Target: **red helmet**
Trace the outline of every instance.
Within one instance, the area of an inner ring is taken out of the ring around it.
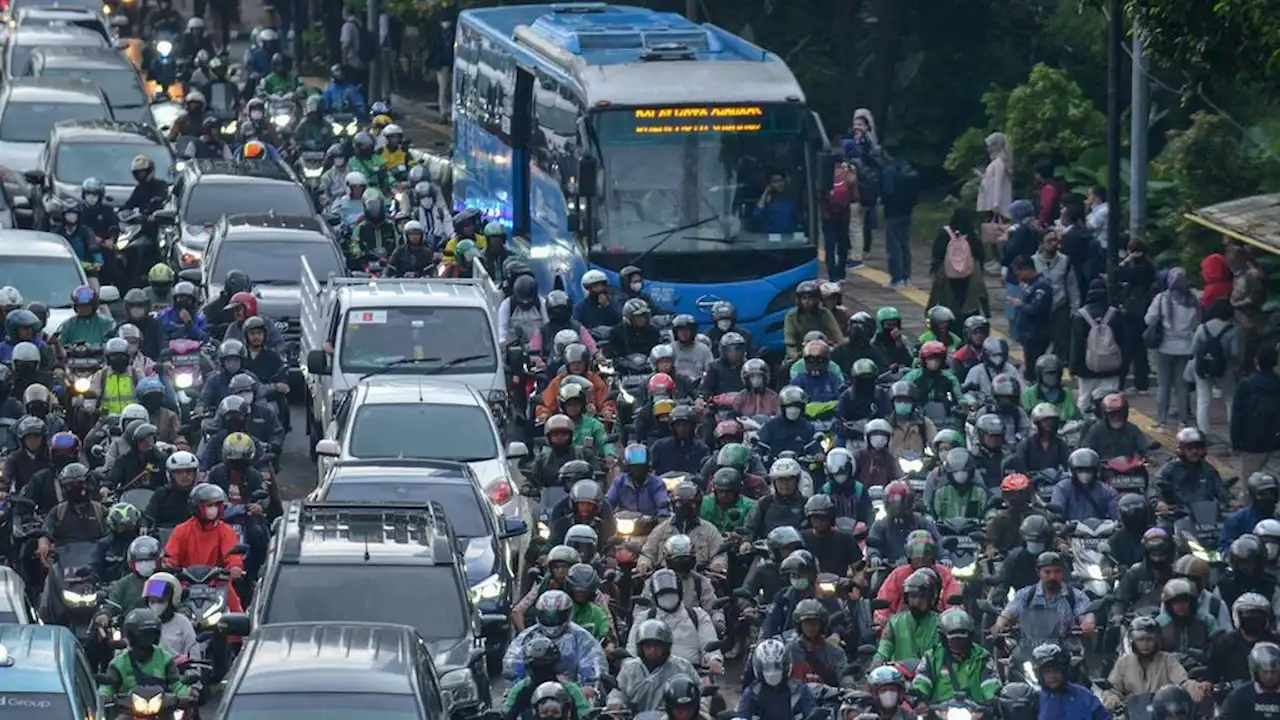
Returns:
[[[648,380],[647,389],[650,395],[670,395],[675,391],[676,385],[671,376],[665,373],[656,373]]]
[[[922,361],[931,357],[945,357],[947,352],[946,346],[941,342],[934,339],[923,344],[919,351],[919,356]]]
[[[889,483],[885,488],[884,499],[887,503],[892,497],[899,497],[901,501],[905,502],[909,499],[910,493],[910,486],[905,482],[900,480],[896,480]]]
[[[232,310],[238,306],[244,307],[246,317],[257,316],[257,298],[251,293],[242,291],[232,295],[227,305],[224,310]]]
[[[726,437],[741,437],[745,431],[743,425],[737,419],[728,419],[720,422],[715,426],[714,433],[714,438],[719,439]]]
[[[1006,493],[1009,492],[1015,492],[1028,489],[1032,486],[1029,479],[1026,475],[1019,473],[1014,473],[1005,477],[1001,484],[1001,491]]]
[[[1123,412],[1127,412],[1129,408],[1127,398],[1121,393],[1112,393],[1103,398],[1101,405],[1104,413]]]

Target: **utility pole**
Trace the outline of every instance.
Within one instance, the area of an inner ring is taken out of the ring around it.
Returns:
[[[1108,0],[1108,88],[1107,147],[1108,161],[1107,184],[1107,202],[1110,215],[1107,230],[1107,263],[1110,295],[1113,304],[1118,301],[1118,287],[1115,281],[1115,270],[1119,260],[1120,187],[1121,181],[1120,163],[1121,159],[1121,114],[1120,91],[1122,79],[1124,20],[1121,0]]]
[[[1131,164],[1129,228],[1130,238],[1141,238],[1144,232],[1146,220],[1148,149],[1148,127],[1150,111],[1150,84],[1147,74],[1147,62],[1144,56],[1143,42],[1139,30],[1135,26],[1132,39],[1132,53],[1131,142]]]
[[[685,14],[688,19],[693,22],[698,22],[698,4],[699,0],[686,0],[686,7]]]
[[[369,77],[368,83],[369,93],[367,100],[369,104],[383,99],[382,76],[382,61],[380,29],[380,18],[382,10],[381,0],[369,0],[367,4],[367,28],[375,46],[371,54],[372,60],[368,67]]]

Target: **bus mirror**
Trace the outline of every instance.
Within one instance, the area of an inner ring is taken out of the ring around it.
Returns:
[[[817,112],[811,111],[810,116],[811,127],[809,135],[811,142],[816,148],[817,152],[825,152],[833,150],[830,140],[820,116]]]
[[[586,198],[593,198],[597,196],[598,190],[598,177],[599,167],[595,158],[588,156],[580,158],[578,165],[579,175],[578,181],[579,197]]]

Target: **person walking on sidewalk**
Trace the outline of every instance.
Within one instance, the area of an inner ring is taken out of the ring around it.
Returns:
[[[981,268],[985,258],[984,249],[975,231],[972,214],[968,208],[958,207],[953,210],[950,222],[938,231],[932,249],[930,271],[932,279],[929,307],[942,306],[949,308],[957,318],[967,318],[974,315],[990,315],[989,299]],[[889,251],[892,259],[892,242]]]
[[[1124,352],[1124,362],[1119,381],[1122,391],[1126,386],[1126,379],[1132,370],[1133,388],[1138,394],[1145,394],[1150,388],[1150,369],[1148,353],[1143,341],[1144,317],[1149,304],[1156,277],[1156,269],[1147,254],[1145,243],[1134,238],[1128,244],[1128,254],[1114,271],[1116,285],[1120,288],[1123,305],[1124,333],[1120,336]]]
[[[828,279],[837,281],[845,279],[850,242],[848,234],[850,225],[850,211],[857,198],[857,185],[856,178],[844,164],[838,164],[835,169],[832,185],[822,205],[822,225],[824,245],[824,253]]]
[[[1231,416],[1236,379],[1244,349],[1243,337],[1234,327],[1232,309],[1229,300],[1220,297],[1206,310],[1205,321],[1196,329],[1192,342],[1193,361],[1190,368],[1195,380],[1196,394],[1196,426],[1205,433],[1210,432],[1211,418],[1210,410],[1214,391],[1219,391],[1226,405],[1228,420]]]
[[[1230,431],[1231,447],[1240,454],[1240,477],[1247,478],[1264,468],[1272,457],[1280,451],[1280,377],[1276,376],[1275,367],[1280,360],[1275,346],[1265,345],[1256,353],[1256,373],[1237,383],[1230,413]]]
[[[1031,374],[1038,358],[1046,352],[1051,341],[1050,320],[1053,309],[1054,291],[1049,279],[1039,272],[1033,259],[1028,256],[1021,256],[1012,262],[1012,269],[1021,289],[1019,295],[1008,301],[1015,311],[1013,327],[1014,336],[1023,347],[1024,361],[1024,371],[1028,380],[1032,378]]]
[[[996,132],[989,135],[985,140],[989,161],[985,169],[973,171],[980,179],[976,210],[981,221],[997,223],[1008,217],[1007,209],[1013,202],[1013,181],[1014,168],[1012,147],[1004,133]],[[996,245],[991,245],[991,264],[985,270],[993,275],[998,271]]]
[[[1105,281],[1099,278],[1089,285],[1084,305],[1071,317],[1071,344],[1070,371],[1078,379],[1077,406],[1082,416],[1087,414],[1089,401],[1095,390],[1119,391],[1120,371],[1123,367],[1123,349],[1120,343],[1125,329],[1122,311],[1108,302],[1108,293]]]
[[[1042,234],[1041,230],[1034,222],[1034,204],[1030,200],[1022,199],[1010,204],[1005,212],[1013,220],[1006,230],[1006,240],[1003,247],[1001,263],[1005,269],[1005,281],[1006,299],[1018,297],[1021,292],[1016,274],[1012,266],[1017,257],[1033,255],[1039,247]],[[1014,320],[1014,311],[1012,306],[1006,301],[1006,316],[1011,325]]]
[[[1034,164],[1035,181],[1039,184],[1038,199],[1038,219],[1040,226],[1047,229],[1053,227],[1059,215],[1060,209],[1059,205],[1066,192],[1066,184],[1060,179],[1056,178],[1054,163],[1048,159],[1041,159]]]
[[[898,155],[889,156],[886,152],[888,163],[882,178],[882,200],[884,212],[886,249],[891,280],[890,287],[910,286],[911,278],[911,239],[910,234],[912,214],[918,198],[918,174],[905,158]],[[974,261],[980,265],[983,256],[979,253],[974,255]],[[971,243],[977,242],[971,228],[969,232]]]
[[[1256,263],[1249,248],[1239,245],[1228,248],[1227,257],[1233,276],[1230,300],[1235,312],[1235,327],[1243,334],[1245,342],[1244,361],[1249,362],[1259,346],[1266,327],[1266,319],[1261,308],[1266,300],[1266,291],[1263,274]]]
[[[340,34],[341,55],[346,77],[352,80],[361,90],[363,96],[368,97],[367,78],[365,56],[373,49],[361,47],[367,38],[356,7],[352,5],[346,5],[343,10],[344,20]]]
[[[1169,422],[1171,393],[1176,399],[1176,415],[1188,424],[1188,387],[1184,379],[1187,364],[1192,356],[1192,340],[1198,324],[1199,308],[1197,300],[1190,289],[1185,270],[1178,266],[1168,271],[1167,289],[1155,296],[1147,310],[1144,318],[1148,331],[1146,337],[1153,345],[1156,335],[1160,338],[1156,349],[1157,391],[1157,430]]]
[[[1071,357],[1071,316],[1080,308],[1079,284],[1077,278],[1077,272],[1069,257],[1059,252],[1060,240],[1058,233],[1050,230],[1041,240],[1039,252],[1032,256],[1038,272],[1046,277],[1054,290],[1053,309],[1050,318],[1050,334],[1054,351],[1059,357]]]
[[[850,268],[861,267],[864,254],[870,250],[870,225],[873,221],[873,213],[880,191],[883,161],[876,134],[874,119],[869,110],[860,108],[855,111],[849,136],[843,143],[846,164],[855,169],[858,186],[858,194],[850,208],[849,231],[850,253]]]
[[[452,71],[459,13],[455,0],[442,0],[431,13],[430,20],[433,31],[433,37],[427,63],[435,69],[437,88],[437,100],[441,121],[447,123],[451,122],[452,114],[451,96],[452,90]]]

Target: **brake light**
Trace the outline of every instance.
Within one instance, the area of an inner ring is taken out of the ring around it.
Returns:
[[[505,480],[500,480],[485,491],[492,502],[498,505],[504,504],[511,500],[513,494],[511,486],[509,482]]]

